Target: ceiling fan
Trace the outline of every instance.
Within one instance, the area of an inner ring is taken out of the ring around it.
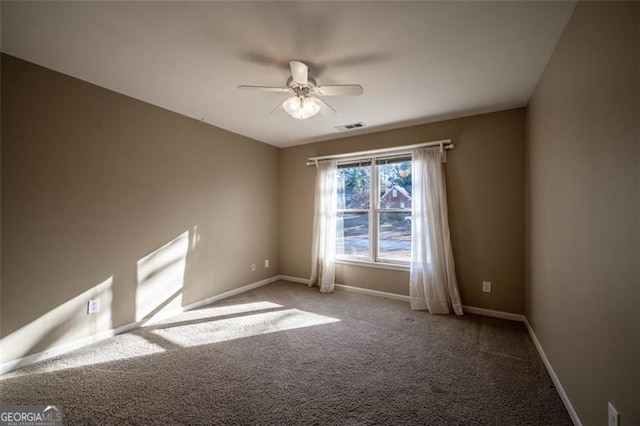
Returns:
[[[298,119],[306,119],[312,117],[321,111],[328,113],[335,113],[335,110],[325,102],[318,97],[323,96],[357,96],[362,94],[364,90],[362,86],[355,84],[336,85],[318,86],[313,78],[309,77],[307,65],[299,61],[293,60],[289,62],[292,76],[287,80],[286,87],[255,86],[247,85],[240,85],[237,89],[288,94],[295,95],[286,99],[271,112],[277,111],[281,107],[292,117]]]

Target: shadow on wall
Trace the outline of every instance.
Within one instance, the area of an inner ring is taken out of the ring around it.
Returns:
[[[114,321],[112,316],[114,312],[114,280],[113,275],[47,312],[36,319],[0,339],[0,363],[12,363],[11,369],[18,368],[31,361],[21,358],[38,353],[42,359],[60,353],[82,345],[92,343],[105,337],[104,333],[113,333]],[[188,253],[196,250],[195,238],[190,248],[190,231],[185,231],[167,243],[143,257],[136,262],[136,271],[134,315],[136,325],[182,312],[182,302]],[[97,298],[100,302],[100,312],[88,316],[88,301]],[[118,301],[119,304],[133,304],[134,301]]]

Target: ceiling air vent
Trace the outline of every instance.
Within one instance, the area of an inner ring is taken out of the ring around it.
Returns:
[[[339,131],[345,131],[357,129],[365,127],[365,126],[366,125],[361,122],[357,122],[357,123],[348,124],[339,126],[335,126],[335,128]]]

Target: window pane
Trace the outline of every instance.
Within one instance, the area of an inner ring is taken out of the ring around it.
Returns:
[[[337,254],[340,255],[364,257],[369,257],[369,234],[368,213],[359,213],[339,212],[337,222]]]
[[[386,164],[382,164],[378,166],[380,194],[379,207],[383,209],[388,208],[411,208],[411,193],[412,189],[411,180],[411,161],[403,161]]]
[[[340,168],[338,170],[338,209],[368,209],[370,202],[370,165],[359,166]]]
[[[411,216],[410,212],[397,212],[387,213],[381,212],[379,215],[378,258],[382,260],[390,260],[411,261]]]

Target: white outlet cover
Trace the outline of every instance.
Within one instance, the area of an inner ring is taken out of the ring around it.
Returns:
[[[490,293],[491,293],[492,289],[491,286],[492,286],[491,282],[485,281],[483,281],[482,286],[483,284],[482,290],[483,288],[483,292]]]
[[[256,264],[252,264],[251,266],[251,270],[254,271],[256,270]]]
[[[267,268],[269,268],[269,259],[265,259],[264,263],[264,267]]]
[[[619,426],[619,414],[615,408],[611,403],[612,402],[608,402],[608,426]]]
[[[89,315],[100,312],[100,300],[101,299],[97,298],[96,299],[92,299],[88,301],[87,315],[88,314]]]

